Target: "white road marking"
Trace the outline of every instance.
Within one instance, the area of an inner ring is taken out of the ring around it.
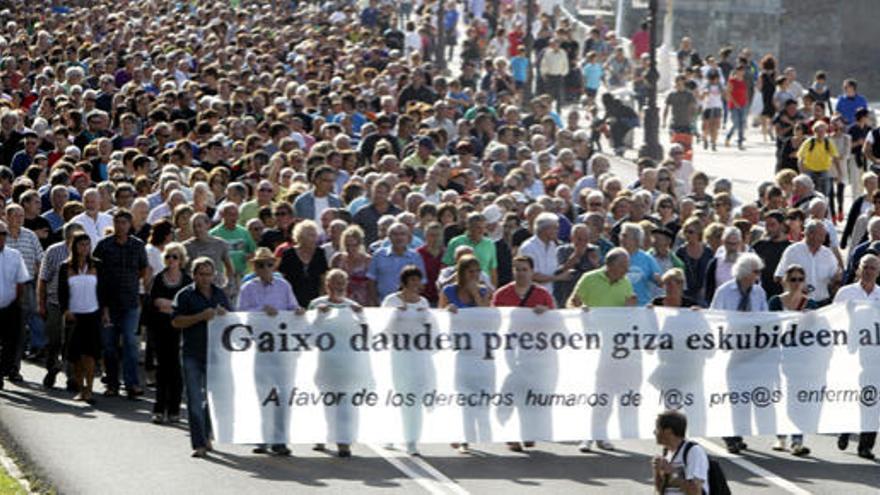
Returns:
[[[702,438],[699,443],[706,449],[710,451],[716,457],[723,458],[756,475],[784,490],[789,493],[796,495],[810,495],[810,492],[764,468],[753,463],[739,456],[728,453],[726,449],[714,443],[708,439]]]
[[[462,495],[469,495],[469,492],[420,457],[413,457],[395,449],[387,449],[380,445],[366,444],[370,449],[421,486],[430,493],[436,495],[447,495],[451,494]]]

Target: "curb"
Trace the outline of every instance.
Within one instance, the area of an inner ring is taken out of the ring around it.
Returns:
[[[53,486],[43,476],[39,476],[40,468],[31,460],[29,456],[9,432],[5,424],[0,420],[0,466],[5,469],[10,477],[16,480],[27,494],[52,494],[57,493]]]

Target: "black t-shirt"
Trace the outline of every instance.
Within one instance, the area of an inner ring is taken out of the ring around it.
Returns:
[[[761,275],[761,284],[765,291],[768,297],[782,293],[782,286],[775,281],[774,277],[774,273],[781,259],[783,252],[791,243],[787,240],[773,241],[766,239],[761,239],[753,245],[754,252],[759,255],[764,262],[765,266]]]

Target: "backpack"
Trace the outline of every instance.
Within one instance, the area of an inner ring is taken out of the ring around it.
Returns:
[[[815,137],[811,137],[808,139],[809,143],[809,151],[813,152],[814,146],[815,148],[816,139]],[[826,152],[830,151],[829,139],[827,137],[823,140],[824,142]],[[875,138],[877,137],[876,135]]]
[[[719,462],[707,453],[708,463],[709,464],[707,480],[708,488],[709,495],[731,495],[731,491],[723,471]],[[682,456],[683,463],[687,464],[687,456],[692,447],[697,444],[696,442],[688,441],[685,444]]]

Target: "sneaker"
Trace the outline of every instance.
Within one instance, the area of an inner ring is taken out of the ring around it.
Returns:
[[[744,151],[746,149],[744,145],[741,143],[739,144],[738,145],[738,150],[740,151]]]
[[[507,445],[508,450],[512,452],[516,452],[521,453],[523,450],[522,444],[519,442],[508,442]]]
[[[458,452],[461,454],[469,454],[470,452],[468,443],[461,443],[458,448]]]
[[[809,448],[801,444],[793,444],[791,450],[792,455],[799,457],[803,457],[809,455],[811,451]]]
[[[610,451],[616,450],[613,444],[608,441],[604,440],[597,440],[596,443],[599,448],[603,450]]]
[[[252,449],[252,453],[255,454],[268,454],[269,452],[268,448],[264,445],[260,445]]]
[[[582,441],[579,446],[578,450],[582,453],[588,453],[592,451],[592,443],[594,443],[590,440],[586,440],[588,441]]]
[[[415,442],[407,442],[406,445],[406,453],[411,456],[419,457],[421,455],[417,449],[417,446]]]
[[[842,434],[838,436],[837,446],[839,450],[846,450],[848,446],[850,438],[850,436],[847,432],[846,434]]]
[[[207,456],[207,452],[206,448],[196,448],[191,455],[191,457],[196,458],[206,458]]]
[[[713,142],[711,145],[711,150],[712,152],[716,152],[717,150],[716,143]]]
[[[350,446],[348,445],[342,444],[338,444],[338,456],[341,458],[350,458],[352,454],[351,453]]]
[[[169,414],[167,417],[167,422],[170,424],[175,424],[179,422],[180,420],[180,415],[178,414]]]
[[[875,460],[876,456],[870,451],[872,450],[863,449],[865,450],[859,450],[857,455],[861,458],[869,460]]]
[[[160,413],[154,413],[152,416],[152,423],[155,424],[160,425],[164,423],[165,419],[164,414]]]
[[[321,452],[325,451],[325,444],[321,443],[316,443],[312,448],[313,451]]]
[[[772,445],[772,450],[777,451],[786,451],[787,449],[785,443],[785,437],[781,437],[783,438],[777,438],[776,442]]]
[[[531,448],[535,446],[535,442],[533,441],[527,441],[523,442],[523,447],[527,448]]]
[[[45,376],[42,382],[44,388],[50,390],[54,388],[55,386],[57,371],[49,371]]]
[[[272,446],[271,451],[275,454],[281,456],[290,456],[292,452],[286,445],[281,444]]]

